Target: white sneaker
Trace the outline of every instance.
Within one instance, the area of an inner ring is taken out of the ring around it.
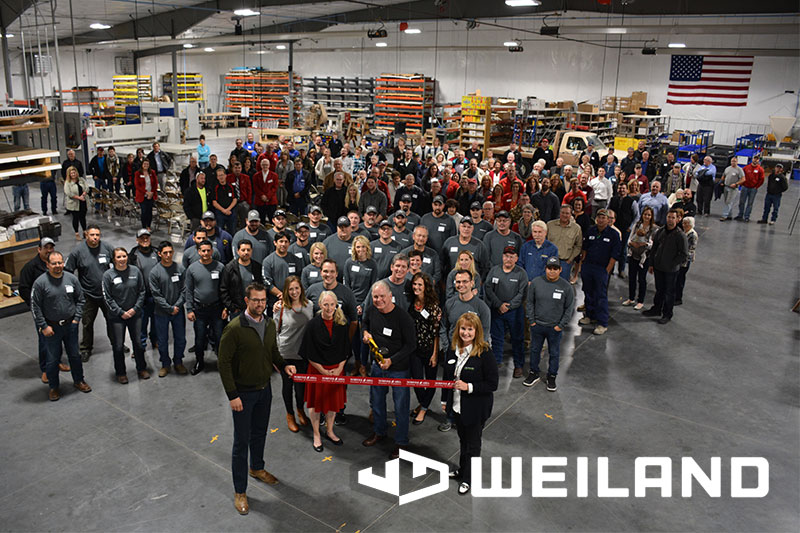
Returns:
[[[634,302],[634,300],[628,299],[621,304],[624,306],[629,306],[633,304]]]
[[[775,223],[775,221],[770,220],[768,223],[768,225],[774,225]]]
[[[593,331],[594,336],[595,335],[602,335],[606,333],[608,329],[606,326],[598,325],[597,325]]]
[[[635,310],[640,311],[642,308],[643,310],[643,303],[637,303],[634,307]]]
[[[458,488],[458,493],[459,495],[463,495],[467,494],[470,490],[470,484],[466,482],[461,482]]]

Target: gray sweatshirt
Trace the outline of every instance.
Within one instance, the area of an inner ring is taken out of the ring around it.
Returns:
[[[426,227],[429,233],[427,245],[431,247],[438,252],[441,252],[444,246],[444,242],[449,238],[457,234],[455,221],[444,212],[441,217],[436,217],[431,213],[427,213],[421,219],[420,224]]]
[[[409,302],[406,293],[406,278],[399,284],[394,284],[388,277],[383,279],[387,284],[392,294],[392,302],[397,306],[407,311],[409,308]],[[373,307],[372,300],[372,290],[371,287],[364,301],[358,304],[363,306],[364,314],[366,310]]]
[[[506,246],[514,246],[519,254],[523,243],[522,237],[515,232],[511,231],[505,236],[501,235],[496,229],[486,234],[482,241],[488,253],[490,264],[494,266],[502,264],[502,259],[503,251]]]
[[[158,264],[160,260],[156,249],[152,247],[150,249],[150,253],[146,254],[142,252],[140,247],[136,245],[129,256],[129,264],[136,266],[142,273],[144,277],[147,294],[147,296],[150,296],[149,284],[148,282],[150,273],[156,264]]]
[[[275,314],[274,320],[276,325],[278,349],[280,354],[284,360],[298,360],[303,359],[299,352],[306,325],[313,318],[313,302],[310,301],[298,311],[285,308]]]
[[[54,278],[48,272],[38,277],[32,285],[31,294],[31,309],[37,328],[42,329],[48,326],[47,321],[56,322],[71,318],[77,322],[81,319],[85,300],[83,294],[83,290],[77,277],[68,272],[63,272],[62,278]]]
[[[310,234],[309,235],[309,242],[313,243],[316,242],[324,242],[325,240],[331,233],[330,227],[326,223],[321,223],[320,227],[314,228],[309,225]]]
[[[483,241],[485,236],[491,232],[495,230],[494,226],[489,222],[485,220],[481,219],[478,223],[474,223],[473,237]]]
[[[398,232],[395,227],[392,230],[392,239],[397,242],[401,249],[406,248],[413,244],[411,233],[406,226],[402,231]]]
[[[79,244],[70,252],[65,264],[65,270],[76,275],[79,279],[86,296],[97,299],[102,298],[102,277],[105,271],[111,267],[113,256],[113,248],[102,240],[97,248],[90,248],[85,241]]]
[[[446,351],[450,346],[450,341],[454,331],[455,325],[462,314],[469,312],[473,313],[479,316],[484,332],[484,338],[491,346],[491,335],[485,334],[491,330],[491,313],[485,302],[476,296],[467,301],[462,301],[457,294],[446,301],[443,311],[440,330],[440,350]]]
[[[547,281],[546,276],[539,276],[532,280],[528,289],[526,315],[531,324],[535,324],[547,327],[559,326],[562,330],[566,328],[573,313],[574,296],[573,289],[569,282],[560,277],[554,282]]]
[[[339,238],[338,234],[333,234],[326,238],[324,242],[327,250],[327,254],[328,258],[332,259],[336,262],[338,269],[337,281],[342,282],[344,266],[349,258],[351,257],[352,237],[348,241],[344,241]]]
[[[363,305],[362,303],[370,291],[372,285],[378,278],[378,268],[376,262],[372,259],[363,262],[350,259],[346,262],[344,269],[344,285],[350,288],[358,305]]]
[[[310,258],[308,250],[310,247],[310,241],[307,247],[304,247],[298,244],[298,242],[295,242],[290,245],[288,249],[288,253],[296,257],[302,261],[304,267],[310,263]]]
[[[224,266],[219,261],[213,260],[208,265],[204,265],[199,261],[192,263],[185,272],[185,297],[187,313],[194,312],[197,304],[205,306],[221,303],[220,296],[220,280]]]
[[[376,262],[378,269],[378,278],[381,279],[389,275],[392,260],[402,249],[399,243],[393,240],[391,240],[389,244],[384,243],[378,239],[371,242],[370,244],[372,251],[372,259]]]
[[[516,309],[523,305],[525,298],[525,293],[528,283],[528,278],[525,270],[515,264],[512,271],[508,273],[504,271],[502,265],[496,265],[490,269],[484,286],[485,288],[486,301],[491,309],[497,309],[504,303],[508,303],[511,309]]]
[[[301,284],[306,290],[312,285],[317,282],[321,281],[321,272],[320,268],[312,264],[308,264],[303,268],[301,276]]]
[[[234,234],[232,241],[232,251],[234,260],[238,258],[238,246],[241,241],[245,239],[249,240],[252,244],[252,257],[250,258],[262,263],[267,256],[274,251],[274,246],[271,235],[265,230],[259,229],[255,236],[249,234],[245,227]]]
[[[272,252],[264,261],[262,265],[262,272],[265,285],[268,291],[275,286],[279,291],[283,291],[284,286],[286,279],[290,276],[300,276],[304,266],[304,262],[295,256],[287,253],[286,257],[280,257],[276,252]]]
[[[113,267],[103,274],[102,283],[103,296],[110,313],[112,319],[121,320],[121,316],[129,309],[135,309],[135,317],[141,317],[146,293],[146,283],[141,271],[136,266],[128,265],[125,270],[120,271]]]
[[[482,242],[473,236],[468,244],[461,244],[458,236],[453,236],[446,240],[442,251],[442,260],[443,268],[447,270],[451,270],[457,266],[457,261],[459,253],[464,250],[472,251],[476,264],[476,268],[482,280],[484,279],[491,265],[487,251]],[[476,279],[476,286],[479,284]]]
[[[412,233],[416,226],[420,225],[421,221],[421,217],[416,213],[410,211],[406,213],[406,228]],[[394,213],[389,217],[389,221],[394,225]]]
[[[185,270],[186,269],[195,262],[199,261],[200,257],[198,252],[196,246],[192,246],[185,249],[181,263]],[[212,249],[212,258],[215,262],[220,260],[220,255],[218,250],[215,245]]]
[[[430,276],[436,285],[441,280],[442,272],[441,262],[438,254],[431,246],[426,246],[422,252],[423,254],[421,270]],[[402,250],[402,253],[407,255],[414,249],[413,245]]]
[[[149,284],[151,293],[155,303],[155,314],[163,316],[171,316],[173,307],[177,307],[182,310],[185,303],[185,294],[184,290],[185,274],[185,270],[183,266],[174,262],[168,268],[159,263],[151,271],[149,278]]]
[[[358,320],[357,305],[352,292],[349,288],[338,282],[336,286],[332,291],[336,294],[339,305],[344,313],[349,322],[354,322]],[[319,296],[325,289],[322,280],[310,286],[306,293],[308,299],[312,301],[314,305],[314,313],[319,312],[318,300]]]

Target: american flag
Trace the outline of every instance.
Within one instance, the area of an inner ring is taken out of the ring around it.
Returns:
[[[722,56],[672,55],[667,98],[667,103],[682,105],[746,106],[753,63],[753,56]]]

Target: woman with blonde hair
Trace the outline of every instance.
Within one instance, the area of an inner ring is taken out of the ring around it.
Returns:
[[[478,273],[477,266],[474,256],[470,250],[462,250],[457,257],[457,266],[451,270],[447,277],[445,291],[445,301],[449,300],[449,299],[457,294],[455,288],[455,275],[460,270],[467,270],[471,272],[473,279],[477,281],[481,279]],[[475,289],[477,295],[482,293],[482,285],[480,289],[476,285]]]
[[[84,178],[80,176],[75,166],[70,166],[67,170],[66,174],[67,178],[64,184],[65,208],[72,218],[72,224],[76,240],[81,240],[81,233],[78,232],[79,224],[82,231],[86,231],[86,223],[87,203],[86,199],[88,189]]]
[[[482,433],[485,424],[491,415],[493,404],[493,393],[498,388],[498,374],[497,363],[490,351],[489,345],[485,338],[479,317],[472,313],[464,313],[456,322],[450,348],[445,356],[444,373],[444,380],[454,381],[453,390],[446,390],[446,412],[454,418],[460,444],[459,467],[449,475],[460,481],[457,493],[464,495],[470,491],[471,473],[471,458],[480,457]]]
[[[342,310],[338,305],[337,296],[331,291],[323,291],[318,298],[320,312],[306,325],[300,352],[308,361],[308,375],[341,376],[350,351],[349,326]],[[344,442],[334,434],[335,414],[344,407],[346,400],[346,387],[342,384],[318,383],[307,383],[305,389],[305,401],[309,411],[313,434],[312,444],[315,451],[322,452],[323,448],[320,432],[320,415],[324,414],[326,421],[326,437],[334,446],[341,446]]]
[[[313,242],[309,249],[309,257],[310,263],[303,268],[301,275],[301,284],[306,289],[315,283],[322,281],[321,274],[321,267],[322,263],[327,257],[327,249],[323,242]]]
[[[284,283],[282,297],[273,305],[273,316],[276,326],[278,350],[281,356],[291,365],[295,365],[298,373],[302,374],[306,372],[307,363],[300,354],[299,349],[306,326],[313,317],[313,303],[308,300],[300,280],[297,276],[289,276]],[[304,412],[304,384],[300,382],[294,382],[286,373],[281,373],[282,381],[282,394],[285,406],[288,429],[293,432],[299,432],[298,423],[303,426],[307,426],[309,421]],[[297,419],[295,415],[293,396],[297,407]]]
[[[360,193],[358,188],[355,183],[351,183],[347,188],[345,196],[345,212],[349,212],[351,209],[358,210],[358,205],[360,197]]]
[[[376,261],[372,259],[371,247],[368,239],[362,235],[358,235],[353,239],[351,247],[351,257],[345,262],[343,277],[344,285],[350,288],[357,304],[357,312],[360,320],[363,310],[364,303],[372,286],[378,278],[378,267]],[[361,335],[358,328],[352,338],[352,349],[355,360],[355,368],[353,375],[365,375],[368,367],[369,351],[361,341]]]

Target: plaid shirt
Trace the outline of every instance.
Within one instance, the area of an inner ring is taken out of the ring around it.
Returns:
[[[352,175],[355,176],[360,170],[364,170],[366,167],[366,162],[364,157],[359,157],[353,156],[353,170]]]

